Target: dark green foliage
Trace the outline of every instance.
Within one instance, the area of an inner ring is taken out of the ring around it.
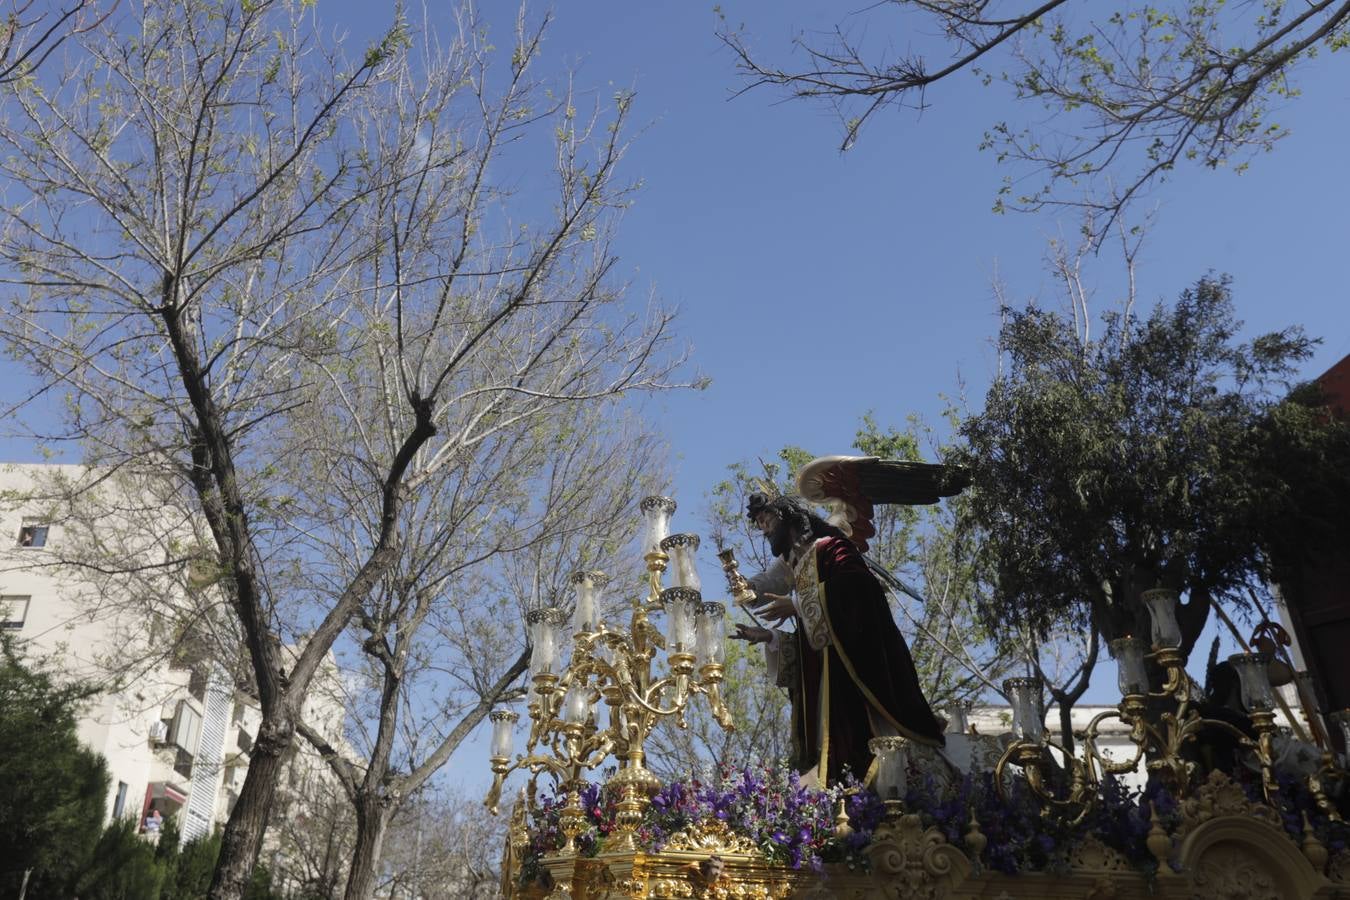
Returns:
[[[130,818],[110,824],[103,832],[87,865],[69,879],[69,892],[83,900],[202,900],[206,897],[220,850],[220,832],[188,842],[179,847],[177,825],[171,818],[166,820],[158,844],[152,844],[137,833],[137,824]],[[271,876],[265,865],[255,867],[251,884],[245,895],[246,900],[272,900]]]
[[[208,892],[220,847],[220,834],[217,832],[208,837],[192,841],[183,846],[178,854],[176,870],[172,896],[177,900],[204,900]]]
[[[1314,342],[1295,327],[1239,344],[1228,279],[1204,277],[1172,306],[1158,305],[1145,320],[1109,315],[1097,340],[1081,342],[1071,321],[1035,308],[1007,312],[999,343],[1006,367],[989,390],[985,410],[960,429],[968,444],[954,460],[971,468],[974,482],[961,525],[982,540],[996,571],[994,592],[982,612],[990,624],[1046,631],[1059,623],[1094,624],[1106,637],[1143,632],[1147,621],[1135,600],[1139,591],[1162,585],[1190,595],[1181,617],[1189,648],[1213,599],[1239,607],[1250,606],[1249,590],[1261,591],[1270,571],[1266,549],[1273,540],[1307,532],[1306,499],[1350,466],[1348,430],[1306,402],[1306,391],[1288,396],[1296,365],[1309,357]]]
[[[27,890],[28,900],[67,900],[74,895],[86,900],[174,900],[205,897],[221,844],[218,836],[192,842],[179,850],[177,824],[167,819],[157,845],[142,838],[135,819],[125,818],[103,827],[109,778],[103,759],[79,744],[75,721],[80,704],[93,694],[86,685],[59,683],[43,664],[22,657],[14,637],[0,631],[0,799],[0,897],[17,897],[26,870],[31,869]],[[274,896],[266,867],[257,866],[247,897],[251,900],[269,900]]]
[[[177,854],[173,881],[167,881],[160,900],[205,900],[220,851],[222,834],[217,830],[211,836],[186,843]],[[245,900],[270,900],[281,895],[273,893],[270,872],[265,864],[259,863],[254,868],[251,881],[245,893]]]
[[[59,897],[69,872],[88,856],[98,837],[104,817],[108,775],[102,758],[81,746],[76,736],[76,710],[92,693],[83,685],[60,685],[43,666],[21,658],[14,638],[0,632],[0,787],[0,896],[17,896],[26,869],[32,869],[28,889],[29,898]]]
[[[133,819],[125,818],[109,824],[100,836],[89,863],[79,875],[73,879],[72,894],[84,900],[152,900],[161,896],[161,888],[165,886],[165,861],[157,856],[157,848],[138,833],[137,823]]]

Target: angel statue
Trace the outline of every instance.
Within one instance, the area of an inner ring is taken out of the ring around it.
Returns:
[[[839,782],[846,767],[864,781],[872,780],[870,738],[897,735],[940,749],[944,742],[942,730],[923,693],[910,652],[892,616],[885,589],[864,555],[875,529],[872,523],[873,503],[927,505],[963,490],[967,480],[964,471],[941,465],[884,460],[873,457],[827,456],[812,461],[797,475],[800,497],[753,494],[748,501],[747,515],[768,541],[774,561],[766,571],[746,579],[756,596],[749,606],[779,626],[792,619],[795,632],[738,623],[735,638],[764,645],[769,677],[791,697],[793,764],[806,780],[822,785]],[[813,513],[806,500],[830,510],[828,521]]]

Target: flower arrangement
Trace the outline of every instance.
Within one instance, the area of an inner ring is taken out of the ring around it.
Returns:
[[[1071,852],[1090,836],[1120,853],[1145,875],[1153,875],[1158,865],[1146,842],[1155,813],[1163,830],[1173,833],[1182,818],[1178,802],[1160,783],[1152,782],[1140,793],[1109,777],[1102,783],[1098,803],[1076,824],[1042,814],[1041,804],[1020,779],[1013,779],[1004,795],[997,790],[992,773],[976,773],[942,787],[931,776],[912,770],[903,807],[981,865],[1006,874],[1067,870]],[[823,871],[825,864],[840,864],[854,870],[868,869],[867,851],[886,811],[881,798],[852,779],[823,791],[803,785],[795,771],[782,765],[722,769],[710,780],[693,776],[667,784],[652,800],[636,833],[637,845],[647,852],[659,852],[680,829],[714,819],[755,843],[766,860],[795,869]],[[1350,838],[1350,826],[1327,818],[1300,781],[1283,782],[1276,807],[1291,838],[1302,841],[1305,815],[1319,840],[1333,853],[1346,848]],[[565,798],[551,795],[539,801],[522,875],[527,882],[537,876],[539,857],[556,851],[563,841],[557,822]],[[587,822],[576,843],[583,857],[598,854],[614,828],[615,800],[593,784],[581,794]],[[986,840],[979,857],[965,844],[973,816]],[[849,820],[849,833],[837,835],[834,819],[841,800]],[[1246,786],[1258,796],[1260,784]]]
[[[710,780],[695,776],[671,782],[654,796],[634,837],[639,847],[652,853],[661,850],[674,834],[688,826],[714,819],[724,822],[731,830],[753,841],[767,860],[796,869],[809,868],[820,871],[825,863],[852,859],[856,866],[881,816],[881,803],[868,792],[849,796],[850,818],[857,818],[862,827],[843,844],[834,835],[834,808],[846,790],[857,785],[846,785],[825,791],[803,786],[797,773],[783,764],[774,766],[723,768]],[[529,882],[538,875],[538,859],[554,851],[563,843],[559,820],[566,795],[556,794],[540,798],[533,815],[534,823],[522,868],[522,879]],[[596,856],[615,827],[616,800],[597,785],[588,785],[580,796],[587,822],[576,839],[579,855]]]
[[[1302,844],[1309,825],[1315,838],[1333,855],[1350,847],[1350,822],[1331,818],[1319,805],[1303,779],[1277,772],[1276,781],[1278,789],[1272,803],[1287,834],[1297,843]],[[1250,800],[1259,801],[1263,798],[1260,780],[1252,773],[1240,769],[1235,779],[1242,785]]]

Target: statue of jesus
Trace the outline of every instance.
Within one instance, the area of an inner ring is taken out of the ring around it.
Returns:
[[[820,786],[839,782],[846,768],[863,781],[871,781],[872,756],[867,743],[872,737],[900,735],[922,745],[943,746],[942,728],[924,696],[909,649],[893,619],[885,590],[862,554],[872,533],[870,500],[856,490],[858,471],[875,473],[880,460],[827,456],[804,468],[798,484],[811,499],[826,503],[840,512],[827,523],[798,497],[751,495],[746,513],[768,542],[775,561],[766,571],[747,579],[756,594],[755,611],[778,624],[793,620],[795,632],[738,623],[735,638],[764,645],[770,678],[788,690],[792,703],[793,766]],[[922,479],[942,486],[895,495],[873,489],[873,493],[905,497],[902,501],[876,498],[878,502],[933,502],[960,489],[943,467],[901,464],[911,481],[918,466],[927,470]],[[855,489],[851,492],[839,489],[841,483]]]

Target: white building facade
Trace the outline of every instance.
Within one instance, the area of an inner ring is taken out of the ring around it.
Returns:
[[[17,637],[26,655],[50,658],[64,674],[105,688],[80,714],[78,725],[79,740],[104,757],[111,777],[106,805],[108,819],[135,817],[142,825],[153,810],[176,817],[182,842],[208,835],[228,818],[243,783],[261,716],[255,699],[237,688],[227,669],[201,655],[182,651],[182,625],[156,611],[157,601],[118,595],[120,583],[68,565],[74,554],[68,542],[98,534],[98,527],[67,528],[53,514],[54,505],[42,499],[48,479],[71,481],[88,477],[88,471],[78,466],[0,465],[0,627]],[[318,691],[307,707],[316,727],[337,747],[347,746],[342,736],[343,709],[338,691]],[[333,777],[317,755],[303,746],[294,755],[284,782],[327,780]],[[335,666],[330,659],[318,678],[340,684]],[[173,607],[173,581],[164,578],[157,588]],[[149,566],[162,562],[153,545],[143,548]],[[143,503],[118,507],[145,510]]]

